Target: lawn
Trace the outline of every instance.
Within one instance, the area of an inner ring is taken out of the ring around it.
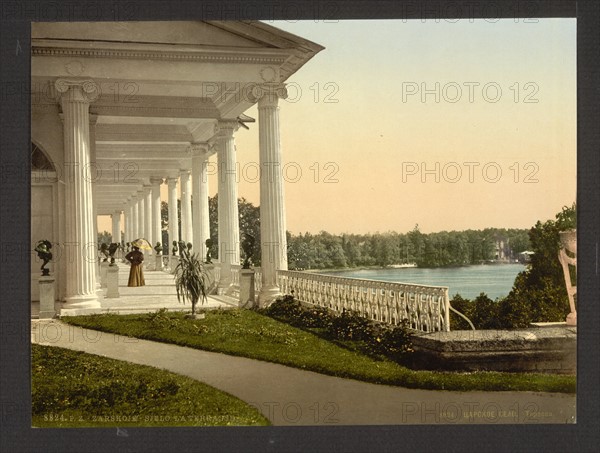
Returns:
[[[266,425],[271,424],[256,409],[228,394],[195,380],[166,371],[66,349],[32,344],[32,427],[124,427]]]
[[[208,312],[203,320],[186,319],[182,313],[160,311],[155,313],[126,315],[104,314],[62,318],[65,322],[79,326],[134,337],[272,362],[334,376],[350,378],[368,382],[413,388],[464,391],[474,390],[489,391],[531,391],[576,393],[576,376],[522,373],[482,372],[461,373],[412,370],[384,357],[375,358],[362,352],[358,348],[326,340],[308,329],[299,329],[266,316],[250,310],[217,310]]]

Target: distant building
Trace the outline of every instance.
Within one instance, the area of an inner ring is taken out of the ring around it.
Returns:
[[[520,263],[529,263],[531,260],[531,256],[535,253],[532,251],[524,251],[518,254],[518,259]]]

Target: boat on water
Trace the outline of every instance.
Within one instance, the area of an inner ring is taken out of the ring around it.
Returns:
[[[399,268],[416,268],[418,264],[414,263],[404,263],[402,264],[396,264],[390,265],[387,267],[396,269]]]

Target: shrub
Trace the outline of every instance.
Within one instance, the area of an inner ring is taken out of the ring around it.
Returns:
[[[328,329],[329,333],[335,338],[341,340],[368,340],[373,337],[374,332],[371,324],[368,319],[364,318],[354,311],[343,310],[341,315],[334,317]]]
[[[378,344],[383,354],[394,360],[398,361],[405,357],[409,353],[413,352],[413,347],[410,334],[408,329],[409,325],[408,320],[403,320],[399,326],[391,328],[386,328],[382,331],[380,336],[376,337],[375,340]]]
[[[373,322],[361,316],[355,311],[344,310],[340,315],[334,315],[326,309],[321,307],[307,307],[296,301],[291,294],[278,299],[266,309],[260,311],[266,315],[296,327],[311,329],[324,329],[323,335],[331,340],[345,342],[347,346],[353,344],[352,348],[357,348],[372,356],[379,356],[384,355],[394,360],[399,360],[412,351],[412,345],[407,320],[403,320],[399,326],[395,327]]]
[[[265,309],[263,311],[264,314],[289,324],[298,326],[301,318],[303,310],[301,304],[297,301],[296,301],[292,295],[286,295],[281,298],[279,298]]]
[[[457,294],[451,299],[450,303],[453,308],[465,316],[470,319],[472,318],[473,304],[470,300],[464,298],[458,294]],[[463,318],[452,311],[450,311],[450,324],[452,330],[469,330],[472,328],[467,321]]]
[[[472,310],[470,318],[474,325],[478,329],[497,329],[502,327],[502,322],[499,318],[499,304],[490,299],[485,293],[481,293],[472,303]]]

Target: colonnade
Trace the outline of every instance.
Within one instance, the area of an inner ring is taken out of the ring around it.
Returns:
[[[225,290],[231,283],[231,266],[240,264],[239,222],[236,153],[234,140],[239,124],[237,119],[217,121],[217,132],[212,139],[204,143],[189,143],[191,168],[179,168],[178,176],[153,174],[140,188],[114,203],[121,208],[112,212],[113,241],[129,241],[143,237],[153,246],[162,241],[160,185],[164,183],[168,184],[168,244],[170,249],[174,241],[192,242],[194,251],[204,256],[206,252],[205,241],[210,237],[209,222],[207,164],[211,154],[217,152],[218,170],[219,261],[221,265],[219,288]],[[262,287],[259,297],[259,304],[266,305],[278,295],[277,270],[287,270],[286,227],[279,130],[279,99],[287,97],[284,85],[277,83],[255,84],[249,94],[250,101],[258,103],[260,184],[260,213],[261,219]],[[97,86],[93,80],[59,79],[54,83],[62,106],[65,152],[65,162],[79,162],[79,168],[88,168],[93,149],[89,108],[97,97]],[[65,214],[67,243],[82,244],[96,244],[94,189],[90,176],[76,171],[65,183],[66,210]],[[67,261],[66,308],[98,307],[96,284],[97,275],[94,261],[84,259],[84,253],[75,253],[77,259]],[[181,208],[177,209],[177,184],[181,190]],[[124,218],[124,238],[121,237],[121,212]]]

